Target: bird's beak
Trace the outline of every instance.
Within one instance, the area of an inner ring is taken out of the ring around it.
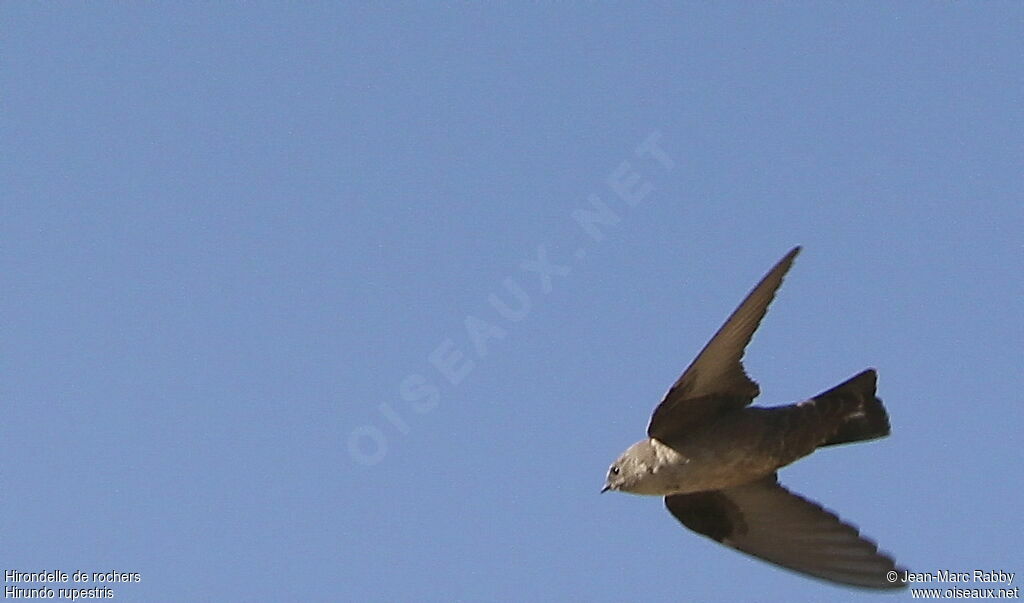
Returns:
[[[606,485],[601,489],[600,493],[604,493],[611,489],[611,487],[610,485]]]

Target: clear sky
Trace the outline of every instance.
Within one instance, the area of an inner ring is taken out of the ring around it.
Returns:
[[[331,3],[4,3],[0,83],[2,394],[0,558],[4,569],[140,573],[140,583],[112,585],[120,600],[854,600],[872,596],[795,576],[717,545],[679,526],[657,498],[598,493],[609,463],[643,433],[662,394],[757,280],[793,245],[805,246],[747,353],[747,369],[762,386],[761,404],[797,402],[873,366],[894,430],[886,440],[823,450],[780,472],[782,483],[838,512],[917,572],[998,570],[1024,573],[1020,538],[1024,233],[1024,6],[1019,3],[690,3],[644,7],[391,4],[386,10]]]

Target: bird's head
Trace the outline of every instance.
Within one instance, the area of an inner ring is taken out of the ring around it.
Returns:
[[[650,478],[656,470],[656,459],[655,452],[649,440],[644,440],[633,445],[622,454],[609,468],[602,493],[611,490],[643,494],[649,493],[645,486],[650,485]]]

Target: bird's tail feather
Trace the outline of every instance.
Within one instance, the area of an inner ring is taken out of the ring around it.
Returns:
[[[835,433],[819,446],[825,446],[869,440],[886,436],[891,432],[888,416],[881,400],[875,396],[877,375],[873,369],[868,369],[839,385],[814,397],[815,405],[836,406],[844,409],[846,418],[839,426]]]

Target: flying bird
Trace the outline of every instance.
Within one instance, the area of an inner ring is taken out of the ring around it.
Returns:
[[[603,492],[610,490],[663,497],[668,511],[687,528],[732,548],[796,572],[843,585],[879,589],[904,587],[904,571],[852,526],[815,503],[788,490],[778,483],[776,471],[822,447],[878,439],[891,433],[888,417],[881,400],[876,397],[876,372],[870,368],[835,387],[800,403],[767,408],[750,406],[760,387],[746,375],[742,362],[744,351],[801,247],[796,247],[778,262],[743,301],[673,385],[653,413],[645,438],[631,446],[610,466]]]

